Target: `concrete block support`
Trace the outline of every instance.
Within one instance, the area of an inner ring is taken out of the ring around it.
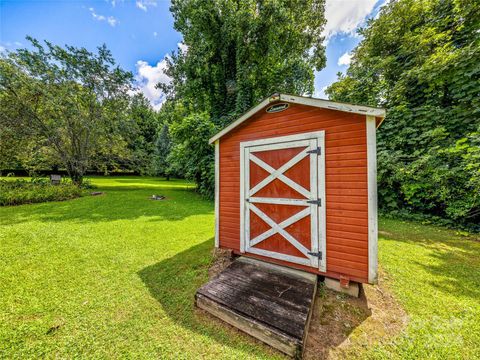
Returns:
[[[340,282],[340,280],[336,279],[329,278],[325,278],[324,283],[327,288],[338,292],[346,294],[353,297],[359,297],[360,288],[358,283],[349,281],[347,286],[342,286]]]

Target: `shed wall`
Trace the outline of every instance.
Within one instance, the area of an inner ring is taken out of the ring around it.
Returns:
[[[220,247],[240,251],[240,142],[301,133],[325,130],[326,210],[326,251],[327,273],[321,273],[312,268],[271,259],[268,260],[334,277],[345,275],[356,281],[368,282],[368,200],[366,120],[365,116],[295,104],[290,104],[289,108],[282,112],[271,114],[261,110],[244,123],[220,139],[219,213],[220,217],[218,226]]]

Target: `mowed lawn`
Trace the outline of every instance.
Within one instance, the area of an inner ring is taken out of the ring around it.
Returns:
[[[415,223],[381,219],[379,225],[380,229],[379,240],[379,262],[385,276],[381,280],[395,296],[408,314],[409,320],[406,330],[393,340],[379,344],[361,353],[365,358],[399,359],[480,359],[480,235],[459,234],[455,231]]]
[[[194,310],[193,297],[196,289],[207,280],[212,257],[214,217],[212,202],[204,200],[194,192],[191,184],[181,180],[164,181],[154,178],[112,177],[91,179],[106,194],[99,196],[88,196],[70,201],[0,208],[0,358],[75,357],[110,358],[238,358],[283,358],[280,354]],[[405,330],[394,339],[355,351],[358,357],[379,358],[480,358],[480,242],[458,235],[454,231],[391,220],[381,220],[380,263],[386,275],[383,280],[410,316]],[[148,198],[153,194],[165,195],[168,199],[154,202]]]

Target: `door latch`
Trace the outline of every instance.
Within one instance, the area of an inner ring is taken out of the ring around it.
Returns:
[[[322,260],[322,252],[308,252],[308,254],[312,256],[317,257],[321,260]]]
[[[307,200],[307,203],[312,204],[314,204],[318,206],[322,206],[321,201],[321,199],[316,199],[318,200]]]
[[[321,147],[317,147],[316,149],[312,150],[308,150],[307,152],[308,154],[312,154],[321,155]]]

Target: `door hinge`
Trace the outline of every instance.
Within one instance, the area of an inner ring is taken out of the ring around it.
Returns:
[[[307,200],[307,203],[312,204],[316,204],[318,206],[322,206],[322,204],[321,199],[316,199],[318,200]]]
[[[312,256],[317,257],[321,260],[322,260],[322,252],[308,252],[308,254]]]
[[[317,147],[316,149],[312,150],[308,150],[307,153],[310,154],[314,154],[321,155],[321,147]]]

